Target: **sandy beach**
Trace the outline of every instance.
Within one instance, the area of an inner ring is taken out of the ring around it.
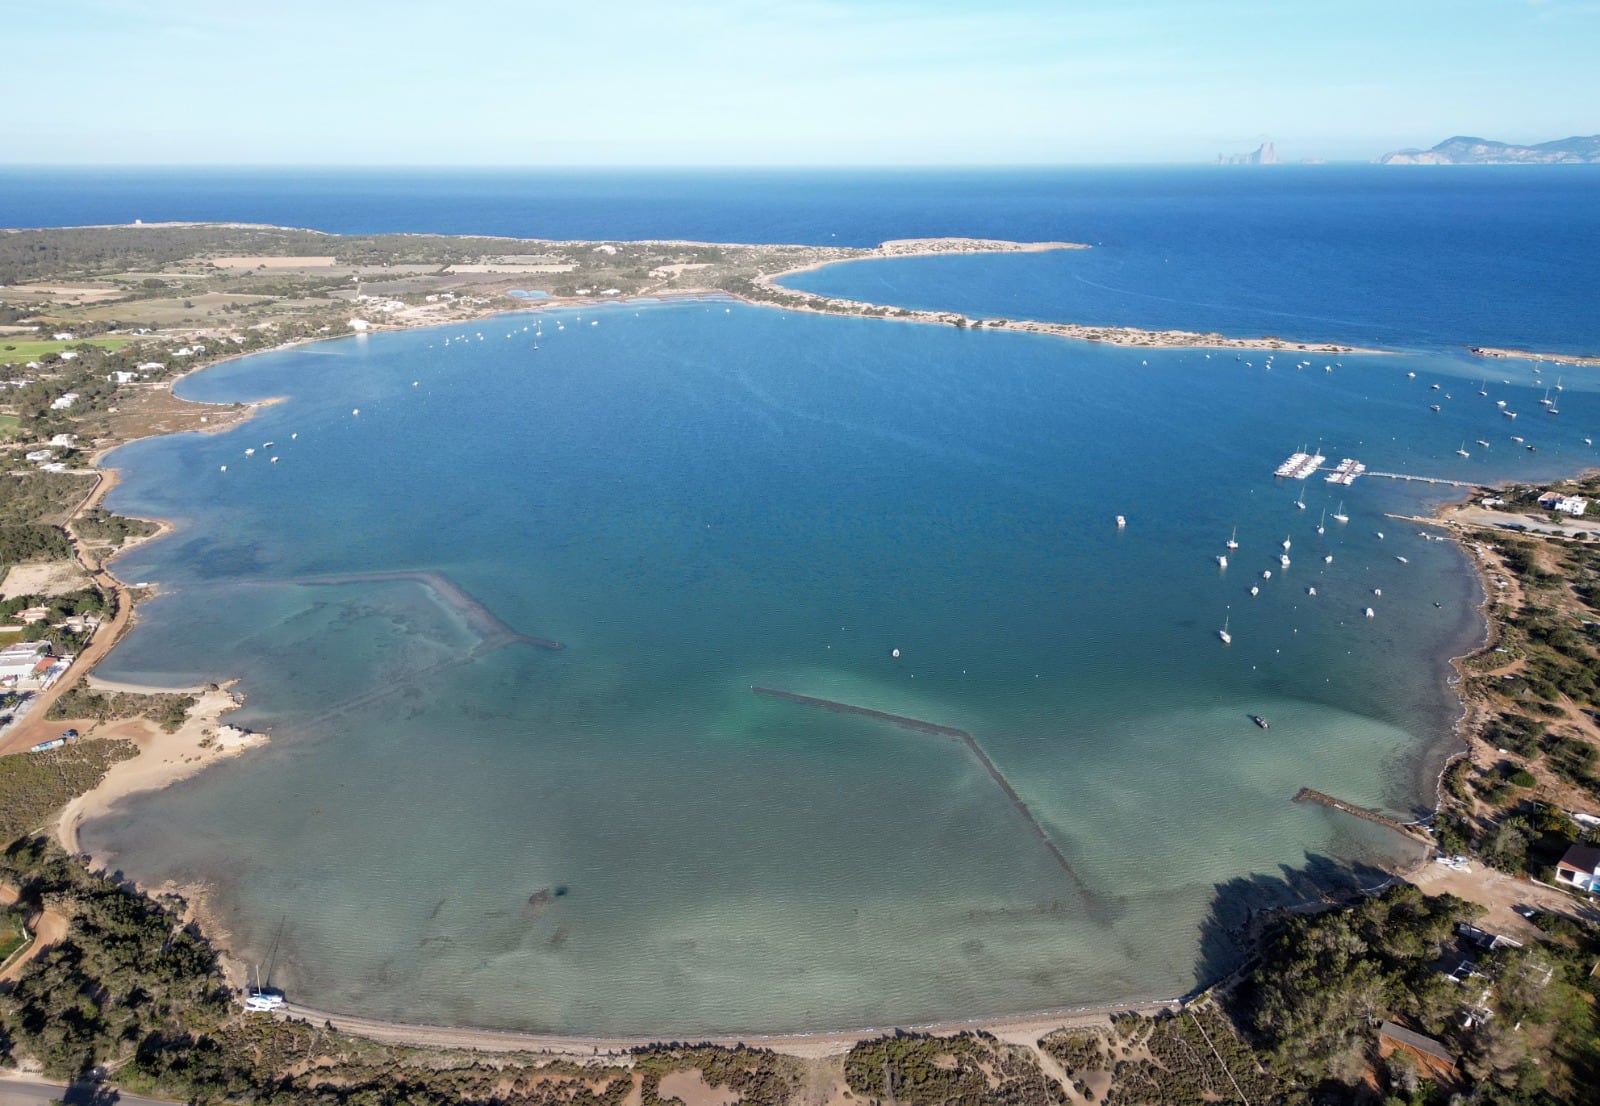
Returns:
[[[1330,343],[1305,343],[1271,337],[1231,338],[1220,334],[1174,330],[1156,331],[1138,328],[1034,320],[976,319],[957,312],[903,308],[817,295],[792,289],[776,283],[784,278],[828,266],[895,257],[909,257],[983,253],[1028,253],[1091,248],[1084,244],[1056,242],[1012,243],[962,239],[924,239],[885,242],[872,254],[839,260],[824,260],[759,277],[755,283],[769,298],[736,295],[742,302],[821,314],[883,318],[893,321],[946,325],[972,329],[1011,330],[1104,344],[1157,349],[1180,348],[1330,354],[1374,354],[1388,351]]]
[[[146,719],[121,720],[87,728],[85,737],[130,739],[139,749],[141,755],[113,766],[99,786],[73,800],[62,810],[56,825],[56,838],[67,852],[76,856],[82,851],[76,834],[81,823],[108,814],[122,799],[137,793],[158,790],[195,774],[221,760],[240,755],[248,749],[264,743],[268,737],[219,723],[222,716],[240,705],[240,700],[231,693],[228,685],[202,691],[181,727],[170,734]]]
[[[1184,1000],[1176,999],[1087,1006],[1012,1017],[776,1035],[764,1034],[693,1036],[693,1041],[727,1048],[748,1047],[809,1059],[843,1055],[858,1043],[902,1031],[942,1035],[978,1030],[1033,1049],[1039,1038],[1062,1028],[1109,1025],[1112,1016],[1129,1012],[1150,1015],[1179,1008]],[[649,1037],[607,1037],[529,1033],[411,1024],[348,1016],[289,1003],[282,1016],[331,1025],[339,1031],[383,1043],[500,1052],[533,1053],[564,1059],[595,1061],[623,1059],[633,1049],[662,1043],[672,1035]]]

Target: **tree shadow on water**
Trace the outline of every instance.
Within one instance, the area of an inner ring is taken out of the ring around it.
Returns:
[[[1395,879],[1391,872],[1360,861],[1344,861],[1309,853],[1301,866],[1281,865],[1278,874],[1258,873],[1216,883],[1207,916],[1200,924],[1200,940],[1196,966],[1196,991],[1202,990],[1226,978],[1245,964],[1254,950],[1255,941],[1285,912],[1313,912],[1356,897],[1362,892],[1376,889]]]

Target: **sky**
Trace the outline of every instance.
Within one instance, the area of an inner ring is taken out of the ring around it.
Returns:
[[[5,0],[8,105],[0,164],[120,164],[621,166],[980,165],[1198,162],[1272,141],[1284,159],[1362,160],[1462,133],[1528,144],[1600,129],[1600,0],[657,0],[552,3],[530,0]]]

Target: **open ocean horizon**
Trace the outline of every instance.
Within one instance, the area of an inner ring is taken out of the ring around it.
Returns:
[[[552,308],[446,327],[342,339],[230,361],[184,379],[177,393],[207,403],[286,397],[234,431],[143,440],[116,451],[115,511],[175,520],[177,531],[118,559],[118,575],[161,585],[101,674],[167,686],[239,677],[245,724],[271,730],[271,744],[84,827],[85,844],[143,883],[200,883],[244,959],[278,946],[275,981],[306,1005],[395,1020],[617,1035],[805,1031],[973,1018],[1182,994],[1233,966],[1235,926],[1250,910],[1373,879],[1416,849],[1375,826],[1288,799],[1303,785],[1404,815],[1427,809],[1460,712],[1448,661],[1482,641],[1481,586],[1460,550],[1385,515],[1423,513],[1459,493],[1367,477],[1350,487],[1273,479],[1273,467],[1302,444],[1382,470],[1475,481],[1554,480],[1596,464],[1598,371],[1470,357],[1467,345],[1600,353],[1600,173],[1588,167],[1449,171],[1329,166],[874,174],[263,173],[0,171],[13,225],[228,219],[330,230],[845,244],[941,235],[1089,242],[1090,251],[867,261],[798,274],[785,283],[828,295],[974,314],[1338,342],[1390,351],[1357,357],[1116,348],[1035,335],[810,315],[716,299]],[[566,645],[478,650],[480,630],[416,574],[441,573],[517,631]],[[969,732],[995,772],[958,740],[754,695],[752,684],[837,700]],[[1515,444],[1494,400],[1527,410],[1561,377],[1561,415],[1520,419]],[[243,457],[270,439],[282,463]]]

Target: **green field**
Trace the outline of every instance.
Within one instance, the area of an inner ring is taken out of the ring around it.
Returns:
[[[0,441],[3,441],[11,437],[15,432],[19,424],[19,417],[12,415],[0,415]]]
[[[77,340],[71,342],[48,340],[14,340],[0,337],[0,364],[20,364],[76,346],[86,344],[113,350],[127,346],[133,339],[125,338],[97,338]]]

